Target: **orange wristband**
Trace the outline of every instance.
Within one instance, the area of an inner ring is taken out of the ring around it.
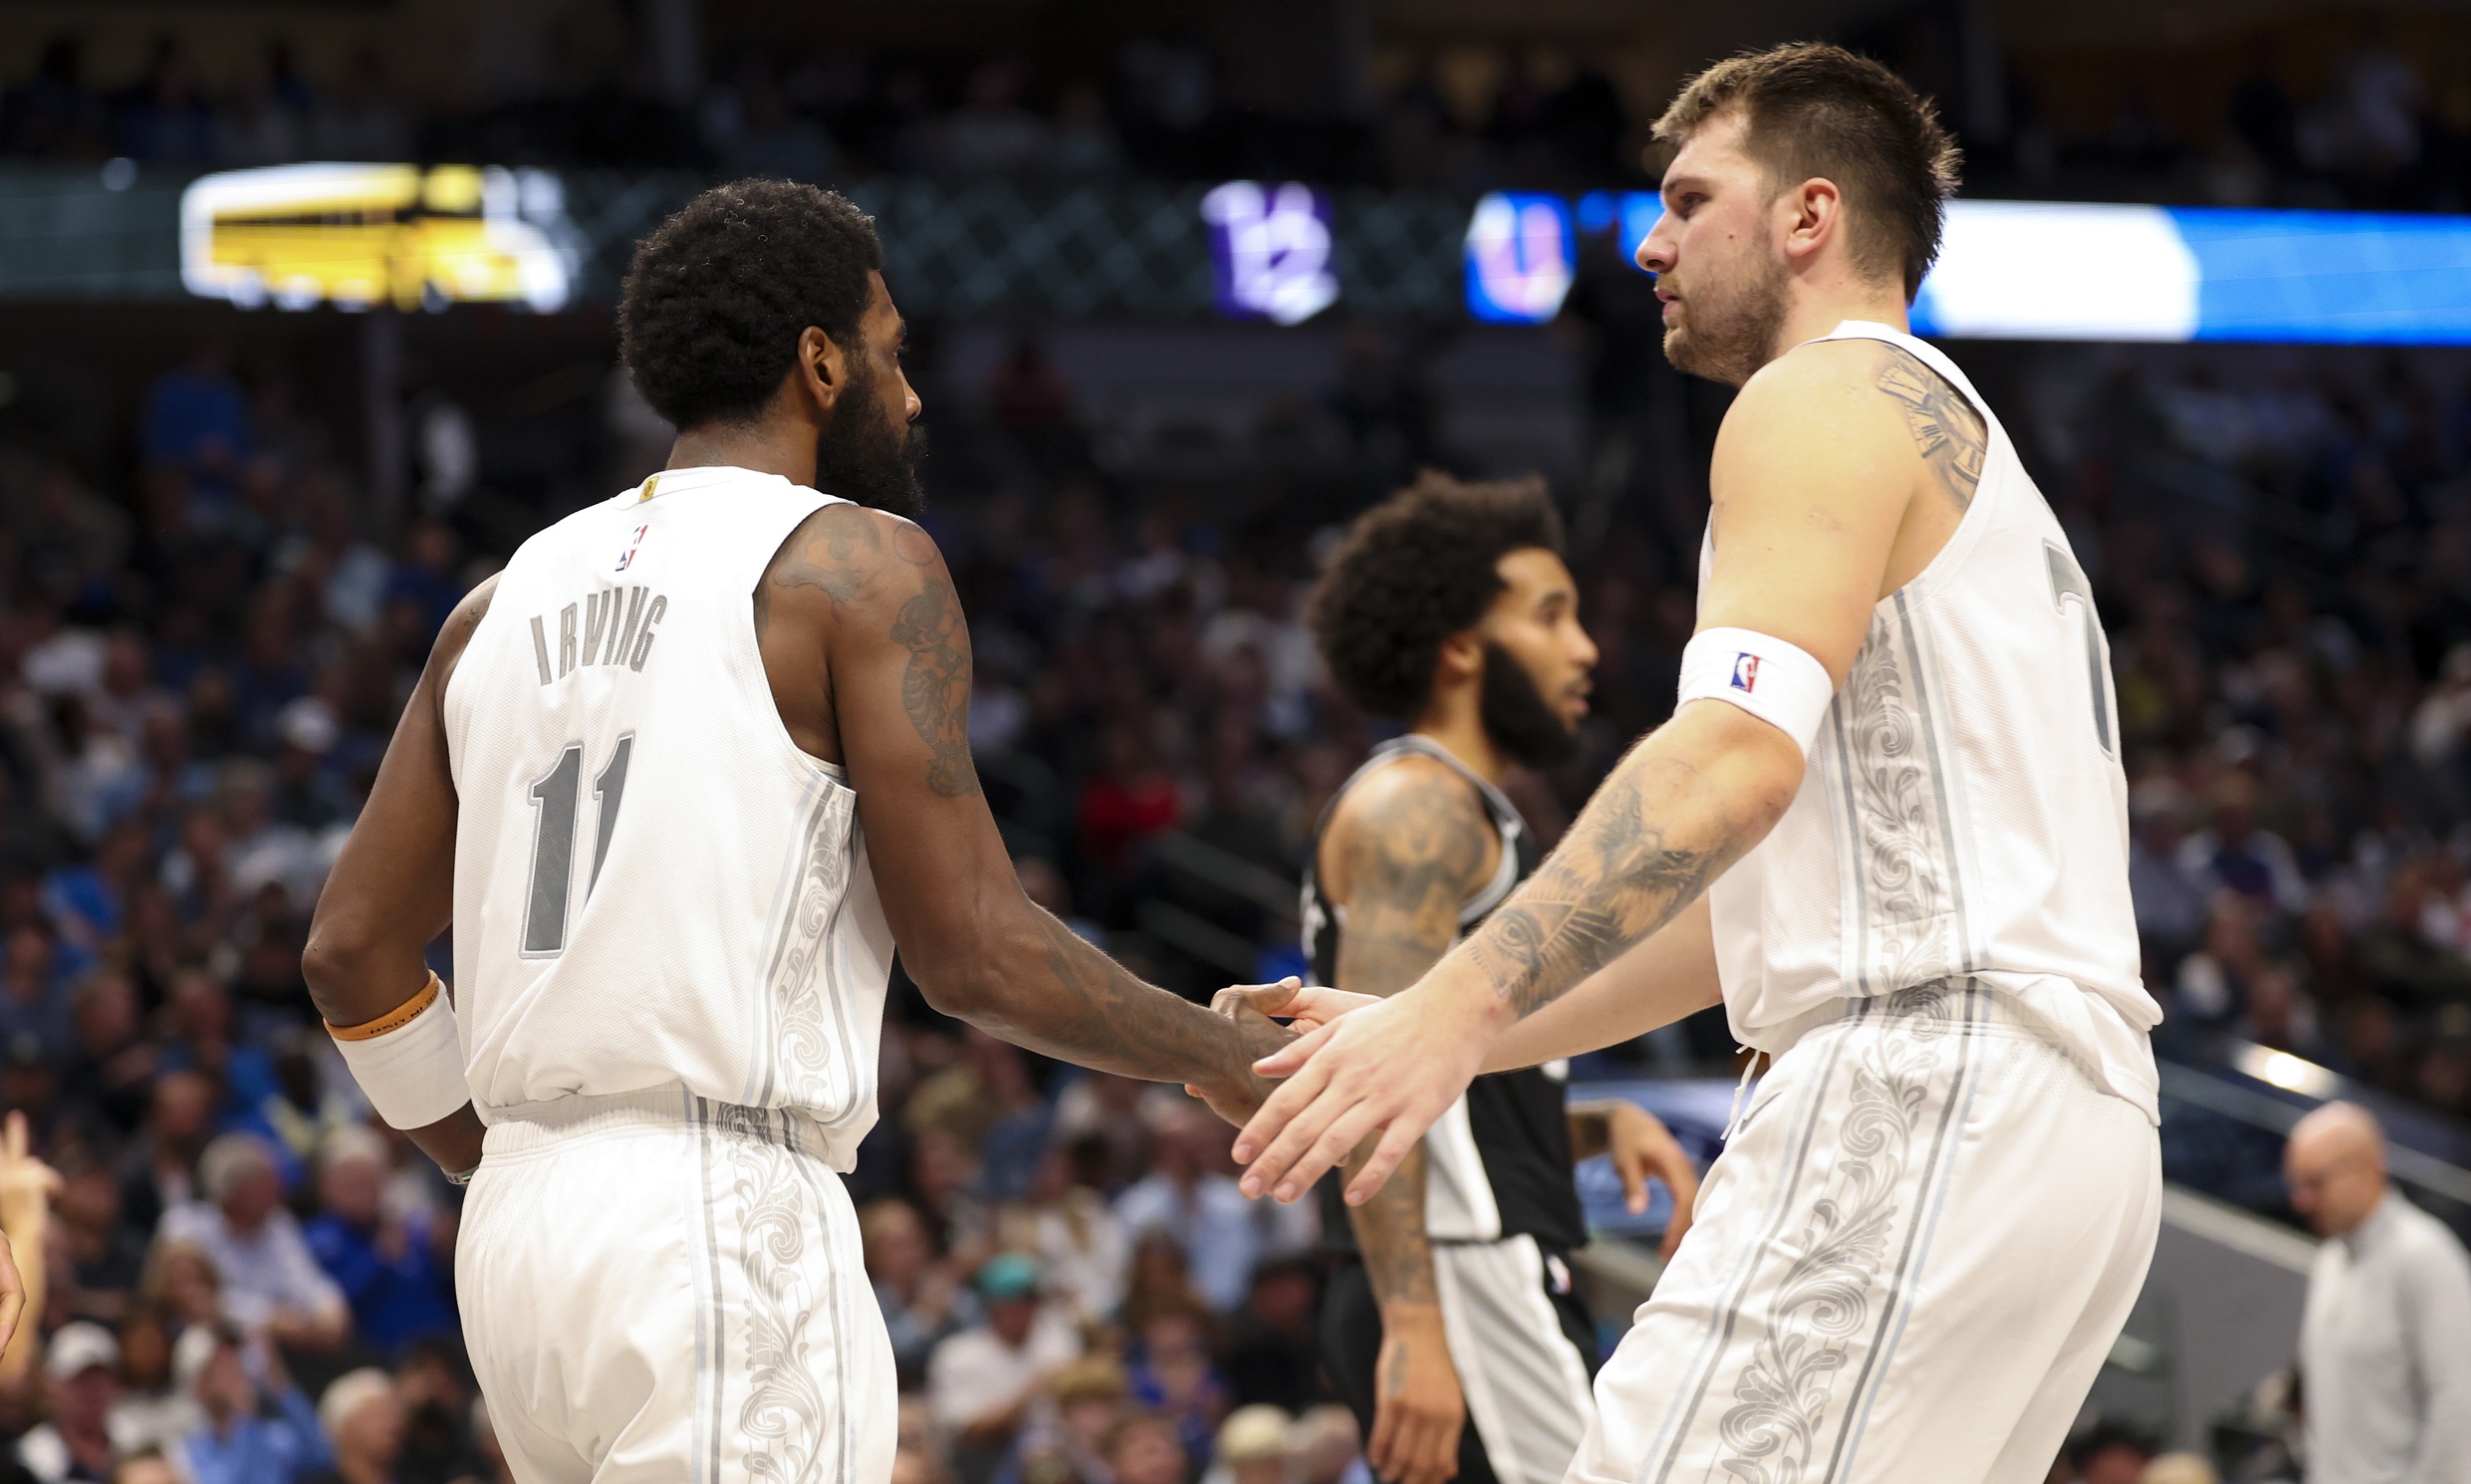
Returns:
[[[442,991],[442,980],[431,970],[424,985],[412,998],[378,1018],[356,1026],[339,1027],[329,1022],[325,1026],[337,1042],[358,1042],[375,1039],[402,1028],[429,1008]]]

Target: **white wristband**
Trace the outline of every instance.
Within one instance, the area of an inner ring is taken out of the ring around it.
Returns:
[[[405,1130],[420,1128],[449,1116],[472,1101],[454,1016],[437,977],[433,972],[421,992],[391,1013],[359,1027],[327,1027],[355,1078],[378,1115],[390,1126]]]
[[[1835,685],[1824,666],[1804,649],[1773,636],[1744,628],[1718,627],[1697,632],[1683,651],[1676,708],[1701,698],[1724,700],[1771,723],[1793,739],[1806,758],[1834,697]]]

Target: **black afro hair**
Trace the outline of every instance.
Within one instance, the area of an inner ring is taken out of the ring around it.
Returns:
[[[638,244],[623,289],[619,315],[621,355],[636,387],[654,410],[679,428],[752,417],[772,395],[793,364],[800,334],[813,325],[842,346],[855,348],[870,295],[869,273],[880,270],[883,254],[871,219],[839,193],[783,180],[747,179],[705,190]]]
[[[1502,483],[1466,484],[1438,472],[1425,471],[1415,483],[1358,518],[1310,597],[1306,616],[1335,682],[1347,699],[1372,715],[1410,721],[1429,699],[1440,645],[1448,636],[1476,625],[1505,585],[1496,568],[1502,556],[1524,549],[1564,550],[1561,520],[1541,478]]]

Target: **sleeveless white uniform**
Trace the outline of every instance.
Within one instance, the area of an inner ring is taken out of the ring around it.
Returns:
[[[842,770],[799,752],[778,716],[754,636],[751,596],[786,536],[831,497],[744,469],[671,470],[542,531],[515,553],[446,689],[444,719],[459,807],[454,904],[456,1014],[487,1150],[466,1205],[456,1267],[467,1341],[496,1428],[526,1481],[714,1481],[766,1477],[879,1480],[889,1475],[895,1414],[892,1360],[840,1178],[875,1117],[875,1044],[892,948]]]
[[[2161,1014],[2143,988],[2126,872],[2128,831],[2106,650],[2083,572],[2005,432],[1954,365],[1932,347],[1882,325],[1846,321],[1829,339],[1872,339],[1898,346],[1971,401],[1986,422],[1986,464],[1958,530],[1918,577],[1875,607],[1868,634],[1811,750],[1802,789],[1773,832],[1709,888],[1718,970],[1734,1034],[1777,1059],[1701,1188],[1692,1229],[1598,1383],[1598,1419],[1571,1472],[1591,1484],[1762,1481],[2022,1484],[2043,1479],[2143,1283],[2158,1225],[2160,1181],[2150,1030]]]

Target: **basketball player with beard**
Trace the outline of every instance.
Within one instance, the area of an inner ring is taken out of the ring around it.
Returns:
[[[515,1474],[533,1484],[889,1478],[896,1434],[894,1365],[841,1178],[875,1118],[878,1025],[894,949],[933,1006],[1039,1052],[1131,1077],[1184,1082],[1233,1114],[1254,1099],[1248,1061],[1286,1035],[1262,1020],[1239,1026],[1129,975],[1026,899],[979,788],[965,734],[972,654],[950,577],[918,526],[920,433],[872,222],[841,196],[785,182],[744,181],[699,195],[637,248],[619,315],[624,364],[648,402],[679,429],[667,469],[537,534],[453,613],[397,728],[369,801],[320,900],[304,966],[316,1003],[374,1110],[469,1187],[457,1250],[457,1288],[470,1357]],[[456,975],[451,1005],[422,954],[451,923]]]
[[[1720,1002],[1738,1039],[1773,1059],[1703,1183],[1694,1226],[1597,1383],[1597,1418],[1571,1469],[1578,1484],[1675,1484],[1723,1479],[1836,1484],[2025,1484],[2043,1479],[2140,1290],[2154,1249],[2161,1199],[2156,1075],[2127,874],[2125,792],[2105,643],[2085,573],[2000,422],[1953,362],[1906,331],[1908,307],[1937,250],[1956,152],[1928,104],[1885,68],[1831,46],[1796,45],[1727,60],[1688,83],[1655,129],[1676,150],[1660,182],[1665,212],[1637,252],[1664,304],[1666,353],[1681,370],[1738,385],[1714,449],[1696,633],[1685,651],[1674,717],[1630,750],[1538,872],[1417,984],[1383,1001],[1302,992],[1277,1005],[1316,1028],[1260,1070],[1291,1075],[1237,1140],[1249,1187],[1294,1198],[1380,1129],[1348,1194],[1369,1196],[1480,1071],[1529,1065],[1614,1042]]]
[[[1512,767],[1545,768],[1572,755],[1598,651],[1581,624],[1557,513],[1541,481],[1471,486],[1430,473],[1357,522],[1313,594],[1308,615],[1334,681],[1356,705],[1411,729],[1377,748],[1328,805],[1303,892],[1306,945],[1316,983],[1382,996],[1415,982],[1536,867],[1536,837],[1499,786]],[[1343,1257],[1325,1297],[1324,1356],[1332,1379],[1363,1424],[1371,1467],[1397,1484],[1559,1484],[1594,1412],[1588,1385],[1600,1358],[1592,1321],[1574,1293],[1567,1257],[1590,1240],[1573,1183],[1574,1156],[1607,1151],[1636,1211],[1644,1210],[1648,1174],[1665,1179],[1677,1205],[1664,1239],[1668,1256],[1686,1228],[1697,1171],[1660,1122],[1626,1102],[1567,1107],[1566,1065],[1478,1077],[1370,1202],[1349,1209],[1334,1176],[1323,1181],[1325,1242]]]

